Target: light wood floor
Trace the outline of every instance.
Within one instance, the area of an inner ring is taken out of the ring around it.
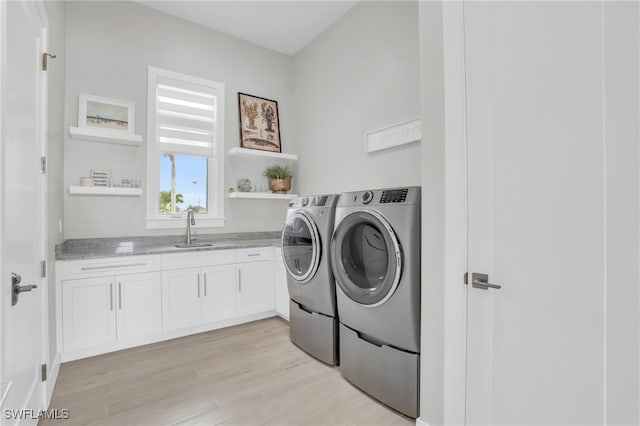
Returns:
[[[265,320],[62,364],[50,409],[69,409],[70,419],[44,422],[40,425],[124,425],[133,424],[156,425],[368,425],[413,425],[414,421],[380,404],[341,378],[338,368],[329,367],[309,356],[290,342],[288,324],[277,317]]]

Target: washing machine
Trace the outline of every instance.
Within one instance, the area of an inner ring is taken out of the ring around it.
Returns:
[[[282,235],[282,253],[287,275],[287,281],[290,299],[290,338],[293,343],[311,355],[330,365],[338,365],[338,326],[335,284],[329,259],[329,249],[333,229],[335,208],[338,196],[334,194],[298,197],[289,202],[286,220]]]
[[[347,380],[377,399],[405,415],[416,418],[419,414],[420,304],[421,187],[406,187],[352,192],[341,194],[336,207],[334,230],[331,245],[331,262],[336,284],[337,307],[339,314],[339,352],[341,373]]]

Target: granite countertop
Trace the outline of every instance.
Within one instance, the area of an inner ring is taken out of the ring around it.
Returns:
[[[185,243],[185,236],[124,237],[118,238],[102,238],[70,239],[56,246],[56,260],[75,260],[124,256],[145,255],[172,253],[182,253],[192,251],[201,251],[275,246],[281,246],[280,232],[270,232],[236,233],[199,235],[193,240],[194,246],[186,248],[177,248],[175,244]],[[199,244],[211,244],[206,246],[196,246]]]

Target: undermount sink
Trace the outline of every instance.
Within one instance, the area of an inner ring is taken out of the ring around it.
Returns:
[[[211,243],[193,243],[189,244],[185,243],[178,243],[180,244],[175,244],[174,247],[179,248],[189,248],[208,247],[213,246],[213,244]]]

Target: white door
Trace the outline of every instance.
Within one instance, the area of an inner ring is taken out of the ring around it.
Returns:
[[[202,270],[203,278],[203,322],[208,323],[231,318],[235,315],[236,309],[236,299],[237,271],[235,265],[218,266],[205,268]]]
[[[468,285],[466,423],[471,424],[601,424],[605,423],[606,273],[606,178],[617,166],[607,168],[604,136],[602,5],[596,2],[469,2],[464,4],[464,33],[466,72],[468,187],[468,271],[488,274],[488,282],[502,285],[500,289]],[[635,364],[630,373],[637,375],[637,348]],[[637,319],[628,323],[637,330]],[[616,187],[608,196],[617,196]],[[637,172],[628,179],[637,179]]]
[[[190,269],[171,270],[162,272],[162,283],[163,329],[166,331],[200,325],[202,322],[202,299],[201,276],[200,269],[196,268]]]
[[[44,259],[43,200],[42,190],[44,181],[39,169],[39,161],[44,149],[44,123],[46,119],[43,72],[39,68],[39,58],[44,46],[45,19],[41,3],[25,2],[0,2],[1,81],[0,95],[1,99],[1,170],[2,210],[0,215],[2,240],[1,259],[1,340],[0,395],[5,398],[1,405],[3,410],[33,410],[37,418],[37,410],[43,407],[43,392],[40,379],[40,367],[46,357],[43,345],[43,287],[38,268],[39,261]],[[38,285],[33,291],[21,293],[17,304],[12,306],[12,272],[20,276],[22,286]],[[37,420],[27,412],[20,413],[3,411],[3,420],[8,424],[20,423],[35,424]]]
[[[116,313],[117,311],[117,339],[131,338],[154,335],[162,332],[162,325],[161,272],[130,274],[117,276],[115,280],[117,287]]]
[[[239,265],[237,305],[238,314],[242,315],[263,312],[273,309],[272,304],[272,287],[270,281],[270,262],[252,262]]]
[[[94,347],[115,342],[116,338],[116,289],[114,277],[104,277],[73,280],[66,280],[62,282],[62,301],[63,343],[65,351]]]

